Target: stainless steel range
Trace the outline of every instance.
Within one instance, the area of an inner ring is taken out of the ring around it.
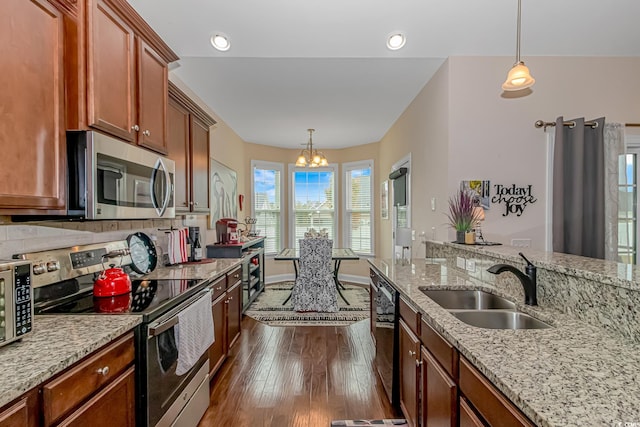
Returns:
[[[179,322],[179,315],[203,298],[210,300],[209,281],[201,280],[148,280],[133,270],[131,250],[127,241],[118,241],[35,253],[22,254],[15,257],[31,261],[33,266],[34,308],[35,314],[102,314],[106,315],[137,314],[142,315],[142,322],[136,330],[136,352],[137,426],[195,426],[208,406],[209,400],[209,365],[208,352],[203,353],[185,374],[177,375],[176,370],[179,354],[176,342],[176,332]],[[95,279],[103,269],[103,264],[120,263],[132,279],[131,292],[111,297],[94,297],[92,292]],[[144,251],[134,250],[134,259],[144,260]]]

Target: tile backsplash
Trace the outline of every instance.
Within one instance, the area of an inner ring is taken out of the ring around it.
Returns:
[[[166,233],[162,230],[172,227],[183,227],[183,217],[173,219],[98,221],[52,221],[4,224],[0,226],[0,259],[9,259],[15,254],[48,250],[74,246],[126,239],[127,236],[134,232],[140,231],[157,238],[157,244],[160,251],[166,251],[167,245]],[[207,229],[207,216],[195,216],[196,220],[191,220],[190,225],[198,225],[201,230],[203,243],[213,243],[216,231]]]

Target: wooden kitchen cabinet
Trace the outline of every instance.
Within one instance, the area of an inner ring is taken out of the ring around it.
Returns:
[[[420,390],[420,343],[419,339],[406,322],[401,318],[399,322],[399,337],[400,347],[399,351],[400,377],[400,406],[410,426],[418,426]]]
[[[38,402],[38,389],[34,389],[22,396],[13,403],[0,410],[0,427],[35,427],[39,425],[40,414],[40,410]]]
[[[142,29],[146,25],[132,9],[119,0],[88,0],[89,4],[87,15],[87,102],[88,126],[99,129],[120,138],[159,152],[163,154],[167,154],[167,111],[168,63],[178,58],[174,55],[163,56],[148,43],[144,39],[134,27],[137,22]]]
[[[209,136],[210,128],[217,122],[175,85],[169,81],[168,122],[168,130],[167,155],[176,162],[174,199],[177,212],[194,212],[209,213]]]
[[[21,213],[55,214],[65,212],[66,201],[65,190],[66,145],[65,138],[65,53],[65,18],[68,11],[55,1],[37,0],[3,0],[0,4],[0,65],[3,77],[3,90],[0,99],[0,143],[4,167],[0,169],[0,208],[4,214]]]
[[[210,369],[209,374],[211,379],[222,365],[228,354],[230,349],[238,339],[241,333],[242,297],[241,266],[214,281],[211,286],[212,292],[212,312],[214,323],[214,342],[209,349],[209,363]]]
[[[133,365],[135,356],[132,332],[106,346],[74,365],[43,385],[42,390],[44,426],[48,426],[78,419],[90,419],[81,414],[102,411],[102,403],[117,400],[119,404],[127,408],[125,413],[119,415],[121,421],[131,422],[123,424],[117,423],[111,425],[132,425],[135,421],[133,406],[135,402],[133,392],[128,389],[130,380],[124,378],[133,372]],[[114,396],[112,392],[114,388],[127,391],[127,393],[118,393]]]
[[[421,351],[422,371],[421,426],[445,427],[457,427],[457,385],[431,354],[423,347]]]

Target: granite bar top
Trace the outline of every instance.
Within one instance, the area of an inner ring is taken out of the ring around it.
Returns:
[[[468,245],[445,242],[433,242],[433,243],[457,249],[463,249],[469,252],[491,256],[511,263],[524,264],[523,259],[517,254],[522,251],[528,259],[539,268],[543,268],[548,270],[596,281],[601,283],[633,290],[640,290],[640,266],[621,263],[612,261],[561,253],[536,250],[528,248],[518,248],[506,245],[496,246]]]
[[[16,342],[11,343],[0,348],[0,407],[10,402],[101,347],[134,328],[142,320],[140,315],[72,315],[56,316],[40,315],[34,317],[33,333]]]
[[[477,328],[462,322],[422,293],[420,287],[436,289],[482,289],[502,296],[509,297],[492,286],[446,267],[445,263],[434,260],[414,260],[408,265],[396,265],[392,260],[370,259],[369,263],[388,280],[422,313],[422,317],[452,344],[538,426],[613,426],[640,422],[640,346],[556,311],[543,307],[530,307],[517,300],[518,309],[551,324],[554,328],[531,330],[502,330]]]
[[[215,259],[205,259],[200,262],[157,267],[154,271],[144,276],[145,278],[153,280],[162,279],[200,279],[204,280],[218,277],[228,272],[242,263],[242,259],[236,258],[219,258]]]

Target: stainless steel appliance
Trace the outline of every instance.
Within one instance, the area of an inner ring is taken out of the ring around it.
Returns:
[[[32,330],[33,307],[32,300],[31,275],[31,263],[23,261],[0,261],[0,346],[4,345],[19,339],[29,334]]]
[[[206,351],[183,376],[176,373],[178,353],[175,337],[176,329],[179,323],[179,315],[202,298],[210,298],[208,280],[148,280],[132,271],[128,266],[132,262],[126,240],[50,251],[24,254],[18,257],[32,261],[34,266],[57,266],[55,270],[42,272],[34,277],[34,306],[36,315],[93,314],[115,315],[124,314],[141,314],[142,322],[135,331],[136,349],[136,366],[137,426],[196,426],[209,405],[209,357]],[[123,267],[132,278],[132,291],[128,294],[109,297],[95,297],[92,293],[94,280],[103,268],[101,260],[105,257],[118,257],[122,256]]]
[[[370,280],[370,284],[375,291],[375,344],[376,348],[375,365],[389,400],[394,407],[399,407],[399,313],[399,293],[382,278],[378,278],[377,284]]]
[[[67,131],[68,184],[68,215],[91,219],[100,219],[175,218],[174,187],[175,162],[165,157],[94,131]]]

